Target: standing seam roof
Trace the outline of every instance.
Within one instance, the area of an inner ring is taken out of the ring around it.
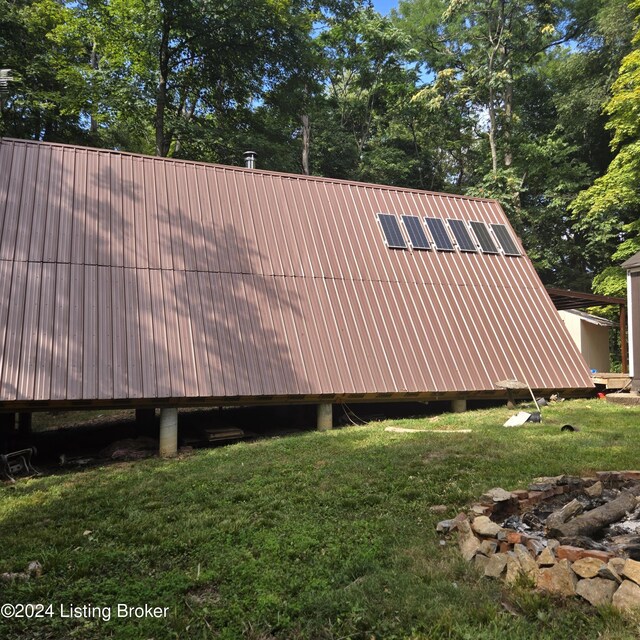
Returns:
[[[496,380],[524,377],[535,388],[590,388],[588,369],[569,337],[528,258],[478,253],[390,250],[384,245],[375,214],[385,212],[510,225],[496,201],[164,159],[61,145],[2,139],[0,147],[0,401],[255,397],[336,394],[463,393],[494,390]]]

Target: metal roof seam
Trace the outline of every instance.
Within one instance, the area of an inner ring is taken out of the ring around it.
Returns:
[[[4,150],[0,146],[0,245],[2,241],[3,232],[6,216],[6,211],[9,200],[9,186],[13,167],[14,145],[11,145],[8,152],[6,148]]]
[[[27,154],[25,149],[21,148],[18,153],[13,152],[12,159],[20,155],[24,156],[21,163],[12,163],[9,173],[9,183],[7,186],[7,196],[4,214],[0,222],[2,223],[0,239],[0,258],[12,260],[15,256],[15,238],[9,238],[10,228],[13,218],[17,218],[21,203],[21,199],[25,188],[23,176],[26,169],[26,162]],[[10,183],[19,181],[19,189],[14,189],[14,202],[9,196],[10,192],[9,187]],[[19,177],[14,177],[14,171],[19,173]]]
[[[456,302],[460,299],[467,312],[459,314],[463,321],[466,334],[475,337],[472,341],[477,357],[467,359],[475,370],[475,374],[468,368],[474,379],[492,379],[487,368],[488,354],[485,343],[480,332],[480,323],[476,320],[482,317],[473,297],[469,295],[455,296]],[[462,290],[466,287],[471,291],[478,287],[475,281],[472,288],[468,283],[471,276],[467,268],[471,262],[463,259],[464,253],[455,255],[451,262],[452,270],[458,274],[457,283],[458,288]],[[448,214],[455,215],[456,210],[448,207],[456,205],[446,202],[446,210]],[[467,275],[466,282],[463,278],[463,267]],[[474,260],[477,260],[477,254],[471,254]],[[475,277],[475,269],[472,277]],[[482,376],[480,368],[484,372]],[[485,356],[481,355],[484,350]],[[442,197],[444,207],[445,203]]]
[[[488,334],[492,333],[495,337],[493,345],[501,351],[506,358],[506,354],[503,348],[503,344],[507,344],[510,349],[511,341],[504,335],[504,315],[498,316],[497,310],[502,308],[494,294],[497,283],[493,280],[489,284],[488,275],[492,271],[489,269],[478,269],[477,271],[484,282],[481,281],[475,285],[473,293],[484,293],[488,294],[485,299],[492,298],[493,302],[485,307],[492,315],[495,321],[487,323],[488,327],[483,324],[483,330]],[[495,382],[508,376],[501,375],[496,372],[493,366],[493,359],[489,355],[486,347],[487,341],[482,340],[482,345],[485,352],[485,357],[482,361],[488,376]],[[490,261],[488,256],[484,254],[477,254],[475,257],[478,262],[486,264]],[[466,205],[460,206],[460,202],[456,204],[461,215],[467,219],[468,213]],[[467,270],[470,264],[465,261],[459,261]],[[495,328],[497,326],[502,335],[502,341],[498,336]],[[515,377],[512,371],[508,377]],[[486,365],[491,369],[491,373],[486,369]]]
[[[25,233],[25,241],[24,254],[29,258],[35,253],[37,257],[42,251],[38,251],[38,245],[43,246],[44,240],[44,228],[46,220],[43,216],[46,212],[44,205],[46,201],[49,190],[50,170],[49,172],[51,150],[47,149],[48,153],[39,154],[38,163],[38,176],[36,180],[34,197],[33,214],[31,221],[31,226],[28,241]]]
[[[440,319],[449,317],[444,312],[444,307],[440,295],[430,295],[426,297],[431,307],[433,314],[426,314],[436,320],[440,335],[444,334],[444,325]],[[447,358],[439,341],[435,341],[441,356],[438,361],[438,366],[446,370],[450,381],[444,381],[446,387],[447,383],[451,389],[457,388],[454,381],[457,374],[455,373],[450,364],[453,358]],[[434,268],[437,254],[429,252],[421,256],[423,273],[428,268],[430,272],[436,273],[436,269]],[[412,202],[412,206],[418,206],[421,210],[421,216],[426,213],[430,213],[429,204],[426,202],[422,203]],[[436,284],[435,280],[429,282],[423,279],[421,284],[416,278],[415,286],[422,284],[430,286],[435,289]],[[435,299],[441,311],[438,312],[433,301]],[[420,297],[423,307],[426,311],[424,298]],[[442,279],[439,279],[438,284],[442,283]]]
[[[83,351],[81,347],[83,335],[82,330],[84,323],[84,273],[81,265],[71,264],[70,269],[70,308],[69,339],[67,343],[66,400],[79,399],[82,393],[82,381]]]
[[[15,266],[13,262],[8,260],[0,260],[0,337],[2,348],[0,352],[0,398],[6,399],[5,381],[4,372],[7,366],[7,350],[10,346],[7,340],[8,328],[8,320],[10,309],[11,293],[14,286],[14,282],[13,273]]]
[[[500,304],[496,294],[500,289],[507,288],[503,286],[499,286],[493,275],[493,271],[486,271],[492,279],[490,284],[495,287],[491,294],[495,302],[495,306],[503,309],[507,313],[502,313],[502,322],[497,323],[500,330],[504,337],[504,342],[508,346],[511,356],[507,361],[511,365],[509,373],[509,377],[513,377],[519,379],[522,377],[522,354],[518,346],[521,336],[512,331],[513,315],[510,311],[511,308],[516,309],[515,305],[505,304],[505,302],[514,303],[512,298]],[[502,280],[507,281],[513,277],[513,273],[504,271],[508,264],[499,264],[499,269],[503,271]],[[521,310],[518,313],[519,317],[523,318],[523,321],[528,323],[529,319],[525,311],[521,306],[521,299],[517,296],[516,301]],[[531,371],[527,377],[527,383],[531,378]],[[508,335],[503,334],[505,330],[508,330]],[[511,265],[515,269],[518,265]],[[531,336],[531,331],[526,332]]]
[[[441,284],[443,281],[433,281],[415,278],[399,279],[383,279],[349,278],[342,276],[334,276],[330,274],[322,274],[303,276],[299,274],[270,273],[255,271],[244,271],[210,270],[198,268],[186,269],[177,269],[173,267],[147,267],[127,266],[119,265],[127,269],[161,271],[178,271],[188,273],[195,273],[237,275],[249,275],[296,279],[318,279],[344,281],[381,283],[426,284]],[[541,287],[529,283],[525,281],[522,286],[516,287],[499,282],[494,284],[484,283],[471,284],[452,281],[448,283],[467,288],[496,289],[525,291],[536,292],[541,291]],[[114,266],[101,262],[81,262],[69,260],[54,260],[16,259],[11,262],[28,264],[33,263],[42,264],[109,267]]]
[[[218,324],[212,320],[216,317],[214,298],[212,291],[212,284],[213,274],[198,273],[198,282],[200,295],[199,300],[203,315],[203,327],[205,327],[205,343],[207,350],[208,369],[211,381],[212,392],[220,388],[220,395],[231,395],[236,386],[235,382],[231,384],[231,376],[235,381],[235,370],[231,367],[221,367],[221,361],[226,351],[225,342],[225,336]],[[218,305],[221,301],[221,296],[217,296]],[[216,381],[220,386],[216,388]],[[210,323],[205,322],[210,319]]]
[[[97,350],[94,342],[97,338],[96,326],[97,320],[98,294],[99,290],[97,285],[98,273],[98,267],[94,265],[85,268],[85,289],[83,293],[84,310],[83,341],[82,398],[94,399],[98,397],[97,365],[98,359],[94,356]]]
[[[486,288],[487,298],[492,297],[492,303],[486,305],[486,308],[492,316],[494,321],[488,323],[488,329],[483,327],[488,333],[493,334],[494,338],[493,345],[499,349],[503,356],[502,362],[510,363],[509,356],[505,350],[504,344],[511,353],[511,358],[513,357],[512,346],[512,340],[505,333],[505,317],[502,312],[498,316],[498,309],[502,310],[503,308],[499,303],[494,293],[494,289],[497,285],[494,279],[490,285],[489,283],[486,271],[481,269],[479,272],[484,280],[484,284],[481,283],[477,289],[482,293]],[[494,382],[506,378],[512,378],[517,377],[512,368],[504,368],[498,373],[493,366],[495,358],[491,358],[488,354],[485,347],[485,353],[486,361],[491,365],[492,373],[488,374]]]
[[[458,282],[450,275],[453,273],[452,262],[455,254],[443,253],[441,259],[433,261],[433,267],[437,269],[440,274],[450,274],[449,278],[439,278],[443,291],[449,290],[449,295],[437,296],[443,311],[443,316],[446,320],[449,331],[453,336],[451,348],[455,348],[457,352],[457,357],[452,358],[453,366],[454,380],[458,388],[465,386],[467,382],[477,378],[469,368],[469,360],[462,351],[462,346],[467,344],[465,338],[468,334],[460,322],[464,322],[458,296],[452,295],[452,287]],[[426,205],[432,215],[438,212],[433,212],[431,202],[427,200]],[[450,312],[445,312],[442,297],[446,303]],[[464,374],[460,369],[463,368]]]
[[[471,260],[464,260],[460,258],[451,262],[453,263],[460,279],[464,279],[460,287],[469,289],[469,295],[463,295],[459,297],[465,301],[465,306],[471,313],[464,314],[463,317],[469,317],[471,328],[467,326],[467,330],[473,332],[476,336],[474,343],[477,355],[476,361],[479,365],[484,373],[482,377],[489,380],[493,377],[489,370],[490,363],[491,359],[487,350],[487,342],[483,337],[482,333],[485,329],[485,323],[477,320],[483,317],[472,293],[476,291],[478,286],[477,280],[474,280],[473,287],[470,286],[469,282],[472,278],[476,279],[476,269],[470,270]],[[476,264],[479,257],[478,253],[470,253],[469,256]],[[456,209],[449,209],[452,215],[461,214],[460,208]],[[458,203],[454,201],[453,206],[457,207]],[[480,369],[476,370],[480,375]]]
[[[20,368],[17,387],[17,399],[27,399],[33,396],[34,372],[36,368],[37,346],[38,335],[37,326],[41,296],[41,277],[42,265],[38,263],[32,263],[28,266],[22,334],[22,342],[20,350]]]
[[[516,356],[516,363],[527,371],[529,379],[537,378],[540,379],[541,373],[541,368],[534,368],[536,363],[540,358],[542,354],[548,354],[551,360],[556,355],[547,348],[544,348],[543,341],[548,343],[548,339],[545,332],[536,331],[537,327],[533,325],[531,318],[531,314],[524,305],[524,301],[518,296],[516,300],[520,309],[520,314],[524,321],[528,326],[528,334],[530,338],[536,341],[538,346],[532,351],[534,346],[530,342],[528,346],[518,348],[519,352]],[[542,288],[541,284],[537,287],[532,285],[531,281],[522,277],[523,269],[514,267],[513,271],[514,281],[520,280],[520,287],[525,290],[529,291],[534,300],[540,305],[539,308],[544,311],[546,304],[542,302],[539,297],[539,293]],[[504,270],[509,263],[498,263],[500,269]],[[522,258],[532,266],[525,253]],[[517,263],[518,264],[525,264],[525,262]],[[560,367],[560,362],[556,364]],[[552,318],[550,320],[552,324]]]
[[[98,334],[97,353],[99,372],[98,388],[101,397],[113,398],[115,386],[114,375],[114,362],[113,351],[114,347],[113,326],[112,322],[113,314],[112,268],[104,266],[97,266],[98,282]]]

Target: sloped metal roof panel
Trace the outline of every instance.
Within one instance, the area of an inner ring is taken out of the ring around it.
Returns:
[[[94,149],[3,139],[0,151],[0,402],[28,401],[193,399],[338,395],[470,393],[495,390],[496,380],[524,377],[535,389],[592,387],[587,367],[571,340],[527,257],[452,252],[391,250],[385,247],[375,214],[393,213],[510,225],[496,201],[148,157]]]
[[[640,251],[628,259],[621,265],[623,269],[631,270],[640,267]]]

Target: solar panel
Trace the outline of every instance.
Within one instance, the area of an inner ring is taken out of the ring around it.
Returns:
[[[449,226],[453,233],[460,250],[466,252],[476,252],[477,248],[476,245],[472,239],[467,226],[463,220],[453,219],[448,219]]]
[[[429,241],[422,226],[418,216],[402,215],[401,218],[404,225],[408,233],[412,248],[415,249],[429,249],[430,245]]]
[[[401,232],[398,221],[395,215],[379,213],[378,218],[386,240],[387,246],[390,248],[398,248],[407,249],[407,244]]]
[[[431,218],[427,217],[424,219],[433,239],[436,249],[443,251],[453,251],[454,249],[453,245],[448,235],[443,221],[438,218]]]
[[[481,248],[484,253],[493,254],[499,253],[499,250],[492,238],[485,223],[480,221],[470,221],[470,224]]]
[[[505,255],[520,256],[521,252],[516,244],[513,240],[506,226],[502,224],[491,224],[491,226],[497,239],[503,250]]]

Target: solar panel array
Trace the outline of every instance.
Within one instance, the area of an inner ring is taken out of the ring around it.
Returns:
[[[502,224],[491,224],[492,229],[497,239],[503,250],[505,255],[516,256],[520,256],[521,253],[511,236],[506,226]]]
[[[500,252],[489,232],[488,228],[484,222],[474,221],[470,221],[470,225],[477,239],[482,251],[485,253],[491,253],[496,254]]]
[[[430,244],[423,227],[418,216],[402,215],[401,218],[407,232],[413,249],[422,249],[426,250],[430,249]]]
[[[395,215],[379,213],[378,218],[380,223],[386,240],[387,246],[390,248],[407,248],[406,242],[401,232],[398,221]]]
[[[481,252],[487,254],[498,254],[502,251],[505,256],[521,256],[522,254],[512,237],[506,225],[494,223],[488,225],[481,221],[467,221],[449,218],[446,222],[441,218],[425,217],[424,222],[431,236],[430,240],[419,217],[414,215],[401,215],[400,217],[409,239],[408,245],[395,214],[378,213],[377,217],[388,248],[405,249],[428,250],[432,248],[431,241],[437,251],[455,251],[456,247],[460,252]],[[447,228],[449,229],[455,240],[454,244]],[[469,231],[473,231],[474,238]]]
[[[455,219],[448,219],[448,223],[454,235],[460,251],[467,252],[477,252],[477,245],[472,239],[467,226],[463,220]]]
[[[426,217],[425,221],[434,240],[436,249],[443,251],[453,251],[454,248],[450,238],[447,233],[443,220],[436,218],[430,218]]]

